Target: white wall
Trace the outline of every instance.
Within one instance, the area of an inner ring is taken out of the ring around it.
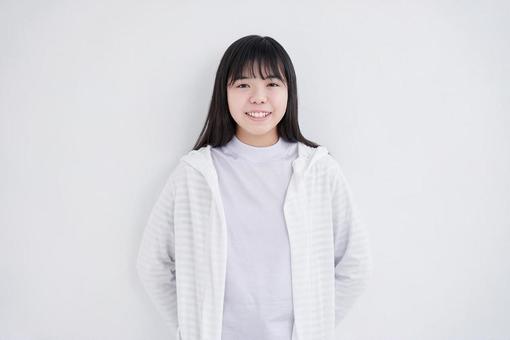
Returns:
[[[150,303],[135,273],[135,258],[146,219],[167,176],[179,157],[191,149],[202,127],[210,99],[216,68],[224,51],[236,39],[249,34],[268,35],[280,41],[292,57],[298,77],[301,128],[306,137],[326,146],[342,164],[370,233],[375,271],[370,286],[340,327],[338,339],[428,340],[433,339],[490,340],[509,339],[510,259],[510,86],[510,4],[504,1],[408,1],[278,2],[91,1],[0,1],[0,340],[169,339],[173,336]]]

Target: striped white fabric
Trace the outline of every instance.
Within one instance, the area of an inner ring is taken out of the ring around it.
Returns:
[[[175,330],[177,340],[221,340],[227,252],[227,232],[217,176],[209,145],[184,155],[170,175],[151,213],[145,228],[137,259],[137,268],[140,279],[149,297],[168,324]],[[283,209],[288,232],[291,254],[292,289],[294,310],[294,327],[291,340],[334,340],[335,329],[364,289],[371,275],[372,263],[367,232],[359,217],[347,182],[339,164],[328,152],[324,146],[313,148],[298,141],[298,157],[292,164],[293,172],[287,191]]]

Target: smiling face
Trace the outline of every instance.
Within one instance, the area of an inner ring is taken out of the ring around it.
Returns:
[[[278,136],[276,127],[286,112],[288,95],[287,85],[284,79],[278,79],[277,75],[269,74],[263,74],[264,80],[259,73],[254,79],[246,69],[243,73],[243,79],[238,79],[231,85],[227,85],[227,97],[230,114],[237,124],[236,131],[236,135],[241,141],[254,146],[268,146],[273,144],[278,140]],[[257,63],[254,63],[254,70],[258,68]]]

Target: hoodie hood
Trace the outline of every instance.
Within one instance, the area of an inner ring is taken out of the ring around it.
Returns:
[[[303,174],[317,161],[321,158],[329,154],[327,148],[323,146],[311,147],[301,142],[298,142],[298,156],[292,163],[293,171],[298,174]],[[212,175],[216,176],[216,172],[211,155],[211,145],[207,145],[197,150],[193,150],[182,156],[180,160],[188,164],[202,173],[208,178],[208,176]]]

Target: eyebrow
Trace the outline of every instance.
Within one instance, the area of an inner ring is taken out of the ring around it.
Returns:
[[[272,74],[272,75],[267,76],[266,79],[271,78],[275,78],[280,80],[283,81],[283,79],[281,79],[281,77]],[[256,78],[244,76],[240,76],[240,77],[236,79],[238,80],[249,79],[254,79]]]

